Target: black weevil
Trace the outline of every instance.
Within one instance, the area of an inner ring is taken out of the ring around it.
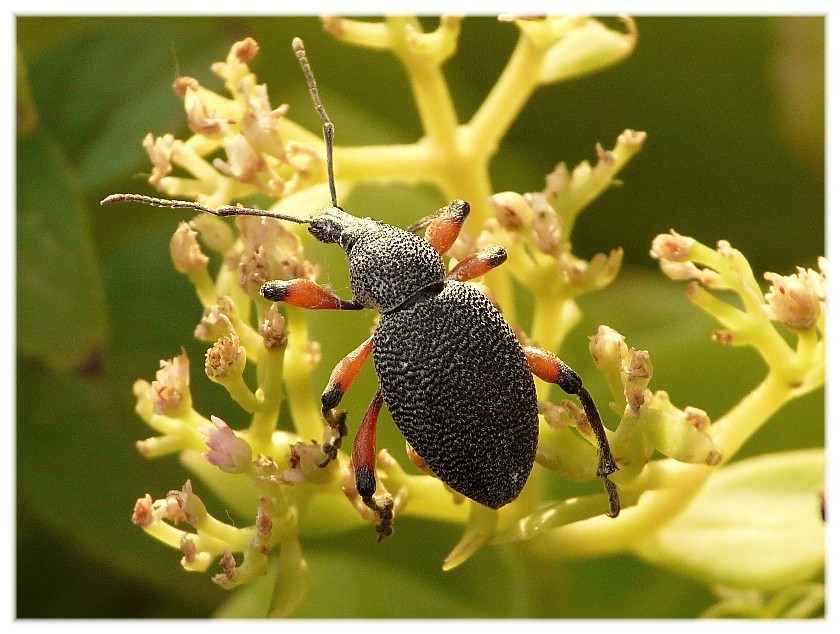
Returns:
[[[491,247],[464,259],[447,274],[442,259],[454,242],[470,209],[467,202],[458,199],[405,230],[371,219],[352,216],[337,206],[332,157],[334,128],[320,101],[315,81],[299,37],[292,44],[306,76],[313,102],[322,118],[332,205],[309,219],[239,206],[225,206],[215,209],[190,201],[169,200],[131,194],[109,195],[101,204],[135,201],[156,206],[193,209],[220,216],[255,215],[308,224],[308,230],[319,242],[339,244],[348,257],[353,301],[343,300],[308,279],[266,282],[259,291],[264,298],[313,309],[355,310],[372,307],[382,314],[375,333],[336,366],[322,395],[322,410],[329,425],[338,432],[325,446],[324,468],[336,455],[346,431],[346,411],[334,410],[371,353],[380,385],[363,419],[352,446],[352,462],[358,494],[377,514],[379,538],[391,534],[392,499],[374,500],[377,416],[384,401],[406,441],[430,470],[454,490],[490,508],[500,508],[516,498],[526,483],[535,459],[538,437],[537,399],[532,374],[579,398],[596,438],[600,456],[597,475],[603,479],[609,500],[608,516],[615,517],[621,511],[617,490],[608,476],[617,470],[597,408],[577,374],[555,355],[537,348],[523,347],[494,305],[473,285],[465,283],[503,263],[507,255],[502,247]],[[425,228],[424,239],[413,233]]]

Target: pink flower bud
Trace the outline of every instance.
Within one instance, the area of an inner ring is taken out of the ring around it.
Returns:
[[[250,445],[243,439],[236,436],[231,428],[222,420],[215,416],[211,416],[211,421],[216,429],[203,428],[199,430],[205,438],[205,442],[210,450],[202,455],[212,464],[229,473],[242,473],[250,466],[252,454]]]

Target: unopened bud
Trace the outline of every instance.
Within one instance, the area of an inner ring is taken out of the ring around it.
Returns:
[[[503,192],[494,195],[489,199],[495,210],[497,219],[501,227],[512,231],[516,231],[528,226],[532,223],[533,212],[530,206],[523,196],[517,193],[511,192]]]
[[[603,370],[610,367],[615,367],[622,363],[629,350],[625,342],[625,337],[613,329],[601,324],[596,334],[590,337],[589,350],[598,368]]]
[[[218,381],[230,377],[241,376],[244,370],[246,362],[246,356],[245,349],[240,344],[238,336],[232,330],[229,335],[225,335],[219,338],[213,346],[207,351],[205,361],[205,371],[209,379]]]
[[[213,465],[228,473],[243,473],[250,467],[252,454],[251,446],[244,439],[237,437],[231,428],[221,419],[215,416],[211,416],[211,421],[216,429],[203,428],[199,429],[209,450],[203,454],[204,458]]]
[[[763,307],[766,315],[772,320],[780,322],[788,328],[795,331],[806,330],[814,326],[821,313],[820,296],[820,277],[814,271],[798,268],[797,275],[783,276],[769,272],[763,276],[773,284],[765,296],[767,305]]]
[[[284,348],[287,343],[287,335],[285,318],[278,308],[276,303],[273,303],[267,312],[263,321],[260,325],[258,329],[259,334],[263,337],[264,344],[267,349]]]
[[[660,234],[655,237],[652,243],[650,254],[652,258],[662,261],[677,262],[685,262],[689,257],[692,249],[696,241],[692,238],[680,235],[672,229],[669,234]]]
[[[197,240],[197,232],[191,229],[188,223],[181,221],[170,242],[170,255],[176,269],[180,272],[186,274],[192,273],[207,267],[209,260],[207,256],[203,253]]]
[[[198,215],[189,222],[190,226],[199,232],[203,243],[209,248],[218,253],[226,253],[234,244],[235,240],[233,232],[229,225],[219,218],[210,214],[203,213]]]

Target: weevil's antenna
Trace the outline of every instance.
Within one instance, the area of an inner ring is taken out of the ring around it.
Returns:
[[[338,207],[334,175],[333,166],[333,150],[334,126],[327,114],[321,102],[313,72],[306,55],[303,42],[300,38],[294,37],[292,46],[307,80],[311,97],[316,108],[324,123],[323,132],[326,148],[328,179],[333,207]]]
[[[99,204],[106,205],[127,202],[136,202],[159,207],[181,209],[189,209],[208,213],[220,217],[248,215],[267,217],[303,224],[310,224],[311,220],[271,211],[227,205],[215,209],[194,201],[163,199],[137,194],[113,194],[102,200]]]

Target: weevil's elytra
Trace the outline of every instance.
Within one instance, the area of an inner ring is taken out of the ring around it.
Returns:
[[[520,345],[510,327],[476,287],[462,282],[446,281],[441,289],[422,291],[402,307],[382,315],[374,336],[374,363],[384,399],[400,431],[430,469],[455,490],[488,507],[499,508],[517,497],[525,484],[534,462],[538,433],[537,403],[534,382]]]
[[[375,438],[378,415],[384,402],[410,446],[441,480],[470,499],[494,509],[506,505],[520,494],[534,464],[538,438],[538,413],[533,374],[579,397],[597,441],[600,458],[596,476],[603,478],[609,504],[608,515],[615,517],[621,511],[617,491],[609,476],[617,470],[597,408],[575,372],[553,354],[538,348],[522,347],[501,315],[477,288],[467,283],[505,262],[507,255],[502,247],[491,247],[462,260],[447,274],[441,256],[451,248],[469,212],[468,202],[457,200],[405,230],[347,213],[337,206],[332,161],[334,128],[322,105],[301,41],[297,37],[292,44],[307,78],[313,101],[324,122],[328,178],[333,205],[308,219],[262,210],[229,206],[213,209],[195,202],[160,199],[128,194],[110,195],[102,204],[128,201],[207,212],[218,216],[256,215],[305,224],[318,241],[338,244],[347,254],[353,300],[343,300],[308,279],[266,282],[260,292],[265,298],[312,309],[357,310],[365,307],[377,309],[382,315],[374,334],[337,364],[322,395],[322,411],[335,436],[323,445],[323,468],[335,459],[346,431],[346,412],[335,409],[371,354],[380,386],[360,423],[352,448],[351,462],[359,496],[377,514],[380,539],[392,532],[393,500],[388,496],[376,496]],[[424,239],[411,232],[425,228]]]

